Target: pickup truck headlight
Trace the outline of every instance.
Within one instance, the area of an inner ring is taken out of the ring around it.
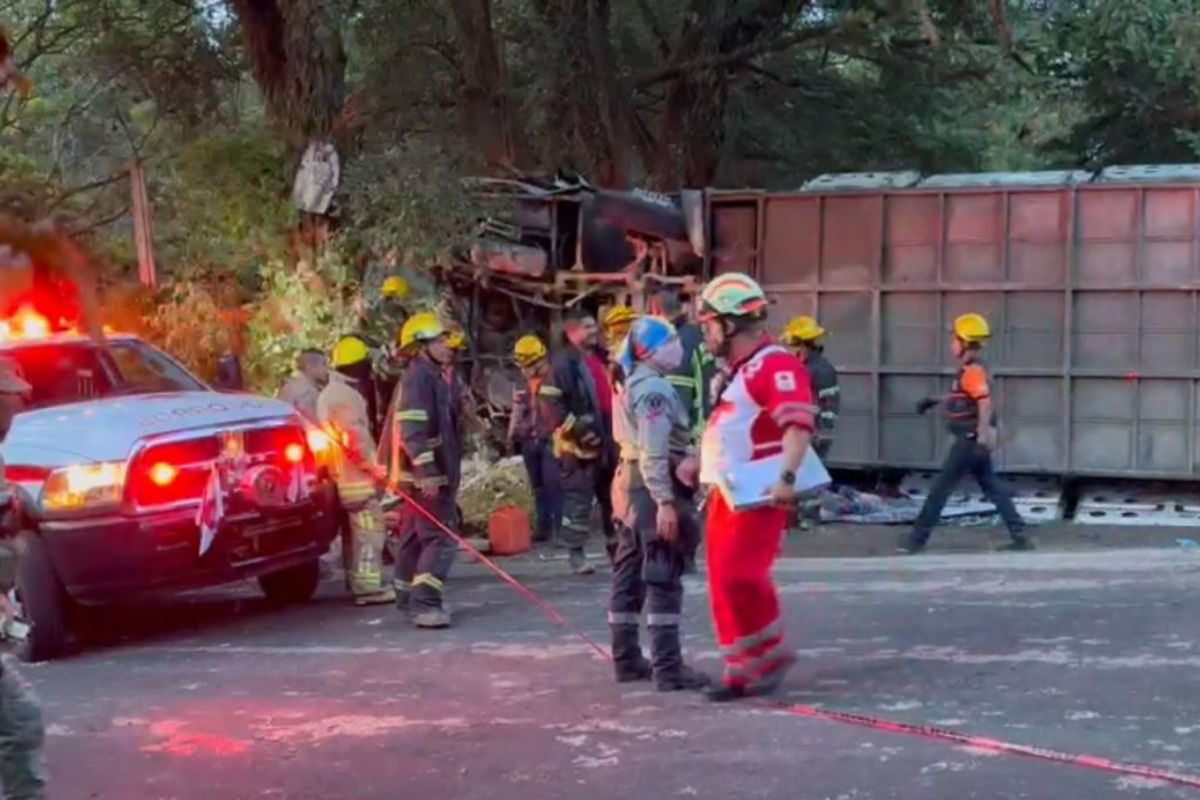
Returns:
[[[96,507],[116,505],[122,501],[125,486],[126,468],[124,462],[104,462],[106,463],[72,465],[53,471],[45,482],[42,493],[42,507],[48,511],[77,511]]]

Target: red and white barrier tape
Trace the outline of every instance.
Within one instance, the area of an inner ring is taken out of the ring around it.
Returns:
[[[921,737],[994,752],[1020,756],[1051,762],[1200,789],[1200,776],[1181,773],[1084,754],[1075,754],[966,734],[929,725],[898,722],[870,716],[817,708],[812,706],[783,704],[765,700],[766,708],[796,716],[817,719],[890,733]],[[548,619],[581,640],[606,662],[612,662],[611,653],[498,565],[475,548],[462,536],[451,529],[409,495],[400,492],[400,497],[412,508],[453,539],[508,585],[543,612]]]

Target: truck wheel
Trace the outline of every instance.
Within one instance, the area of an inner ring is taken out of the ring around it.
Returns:
[[[266,597],[273,602],[286,604],[303,603],[312,598],[318,587],[320,580],[320,563],[319,558],[299,565],[258,577],[259,584]]]
[[[20,556],[15,596],[18,613],[32,626],[26,638],[17,642],[15,653],[21,660],[29,662],[49,660],[63,653],[69,641],[69,629],[67,618],[70,602],[55,572],[42,539],[32,531],[22,531],[17,538]]]

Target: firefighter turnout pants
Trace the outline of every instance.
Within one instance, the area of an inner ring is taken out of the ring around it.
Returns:
[[[416,612],[442,609],[446,582],[458,551],[457,543],[423,515],[411,508],[403,511],[403,527],[395,552],[395,588],[399,598],[407,597],[407,607]],[[416,493],[411,498],[450,528],[459,528],[461,523],[455,493],[450,487],[442,487],[434,500],[430,501]]]
[[[387,534],[384,516],[379,501],[373,497],[367,500],[354,503],[343,503],[350,540],[348,573],[351,593],[357,596],[371,594],[379,591],[383,588],[382,556]]]
[[[685,565],[699,543],[699,524],[693,507],[687,503],[679,503],[680,538],[676,543],[665,542],[657,537],[655,527],[656,506],[646,489],[632,490],[628,499],[636,514],[636,525],[631,527],[621,520],[616,523],[616,544],[608,616],[612,637],[612,650],[617,680],[633,680],[646,668],[638,636],[640,624],[645,621],[650,641],[650,664],[654,679],[661,685],[679,679],[684,670],[680,626],[684,591],[682,581]]]
[[[709,592],[713,622],[725,664],[723,682],[728,685],[749,688],[770,683],[794,662],[794,654],[785,647],[779,600],[769,572],[780,550],[788,515],[787,509],[769,507],[734,512],[719,491],[713,490],[708,497],[705,534]]]

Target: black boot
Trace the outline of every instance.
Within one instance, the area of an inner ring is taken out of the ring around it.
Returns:
[[[625,683],[648,680],[652,677],[651,665],[642,654],[639,642],[639,629],[637,625],[610,625],[612,636],[612,651],[616,682]]]
[[[999,552],[1018,552],[1035,550],[1035,546],[1032,540],[1027,536],[1023,534],[1013,534],[1010,542],[998,548]]]
[[[710,682],[707,677],[687,667],[683,662],[679,627],[675,625],[655,625],[648,628],[651,640],[652,667],[657,690],[665,692],[687,690],[698,690],[707,688]]]

